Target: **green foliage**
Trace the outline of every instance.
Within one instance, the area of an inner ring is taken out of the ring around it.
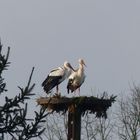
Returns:
[[[30,99],[30,97],[34,95],[32,92],[33,88],[34,88],[35,84],[31,84],[32,75],[33,75],[34,68],[33,68],[30,75],[28,82],[25,88],[19,87],[20,93],[14,97],[12,98],[7,98],[9,97],[5,96],[5,101],[4,105],[1,105],[0,108],[0,139],[4,139],[6,135],[8,135],[9,134],[13,140],[18,140],[16,139],[23,140],[28,140],[34,137],[40,136],[43,132],[44,132],[45,128],[41,127],[41,124],[45,122],[45,118],[47,114],[46,114],[44,109],[42,107],[39,112],[35,112],[35,118],[33,119],[32,120],[27,118],[28,103],[26,101]],[[7,69],[10,63],[8,60],[10,51],[10,47],[8,47],[8,50],[6,55],[3,55],[2,52],[2,45],[0,41],[0,94],[1,94],[7,91],[6,86],[6,82],[4,82],[4,78],[2,76],[3,71]]]
[[[4,78],[2,77],[2,73],[5,69],[6,71],[8,66],[9,66],[10,62],[8,62],[9,55],[10,51],[10,47],[8,47],[8,50],[6,56],[4,55],[2,55],[2,45],[0,41],[0,94],[4,92],[4,91],[8,91],[4,88],[6,87],[6,83],[4,82]]]

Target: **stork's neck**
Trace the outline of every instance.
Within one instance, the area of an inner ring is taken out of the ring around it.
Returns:
[[[72,72],[72,69],[68,67],[66,67],[64,66],[63,68],[65,72],[65,77],[68,78]]]
[[[63,69],[66,70],[70,70],[70,68],[66,66],[63,66]]]
[[[66,66],[65,66],[62,68],[70,74],[72,71],[72,69],[70,67]]]
[[[84,68],[83,64],[80,63],[79,65],[78,74],[82,74],[84,72]]]

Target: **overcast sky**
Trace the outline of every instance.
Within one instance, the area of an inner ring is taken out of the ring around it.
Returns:
[[[81,96],[86,94],[90,95],[101,92],[106,91],[110,94],[118,94],[128,89],[130,84],[133,82],[140,84],[140,38],[140,1],[138,0],[68,0],[27,0],[22,1],[16,0],[0,0],[0,35],[3,46],[11,46],[10,60],[12,63],[9,70],[6,73],[6,79],[8,82],[8,88],[13,94],[17,93],[17,85],[25,85],[31,70],[32,66],[35,66],[35,70],[33,80],[36,84],[36,91],[38,95],[45,95],[41,87],[42,82],[50,71],[52,69],[62,65],[65,60],[69,61],[74,67],[78,67],[78,58],[82,58],[86,61],[87,68],[85,69],[87,77],[81,89]],[[66,80],[60,87],[63,94],[66,95]]]
[[[62,65],[65,60],[69,61],[74,67],[78,67],[78,59],[82,57],[85,61],[87,66],[85,70],[87,76],[85,82],[81,88],[81,95],[94,95],[102,93],[103,91],[107,91],[110,95],[112,94],[117,95],[124,92],[126,94],[129,87],[134,82],[139,85],[140,83],[140,15],[140,0],[65,0],[26,0],[22,1],[16,0],[0,0],[0,35],[2,43],[5,47],[4,49],[6,52],[7,46],[11,46],[10,61],[12,62],[9,70],[5,72],[7,83],[11,98],[18,93],[17,86],[23,86],[26,84],[29,75],[33,66],[35,66],[35,72],[32,80],[36,83],[35,94],[36,92],[37,97],[46,95],[41,87],[41,84],[46,77],[50,70]],[[66,81],[60,85],[62,95],[67,95],[66,88],[67,81]]]

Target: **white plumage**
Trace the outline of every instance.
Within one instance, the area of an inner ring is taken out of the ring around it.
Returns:
[[[43,88],[46,93],[50,93],[48,92],[56,86],[56,92],[57,94],[59,90],[58,85],[62,82],[67,78],[69,77],[69,76],[72,72],[72,70],[74,70],[70,64],[71,63],[69,63],[66,61],[65,60],[63,67],[58,67],[58,68],[53,70],[49,73],[47,77],[42,84]]]
[[[67,88],[68,94],[70,90],[71,92],[76,91],[76,89],[79,89],[79,94],[80,92],[80,88],[83,83],[84,83],[86,75],[85,76],[84,69],[84,64],[86,67],[84,60],[83,59],[79,59],[79,68],[75,71],[73,71],[71,75],[70,75],[68,79],[70,79],[68,81]]]

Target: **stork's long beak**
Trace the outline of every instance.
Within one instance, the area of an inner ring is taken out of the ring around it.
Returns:
[[[75,71],[72,66],[69,64],[69,68],[71,68],[75,73],[76,69]]]
[[[83,60],[83,64],[86,68],[87,66]]]

